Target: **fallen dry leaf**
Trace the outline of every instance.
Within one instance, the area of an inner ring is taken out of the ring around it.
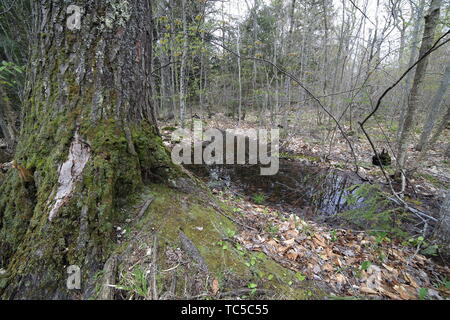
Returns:
[[[212,283],[212,291],[213,295],[217,295],[217,294],[219,290],[219,281],[216,279],[214,279]]]
[[[406,285],[395,285],[393,288],[396,292],[400,294],[401,298],[407,300],[413,300],[417,298],[416,292],[414,288]]]
[[[360,289],[361,292],[367,294],[377,295],[379,293],[373,289],[369,288],[365,286],[361,286]]]

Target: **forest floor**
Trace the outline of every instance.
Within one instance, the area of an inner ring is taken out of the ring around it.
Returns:
[[[321,288],[327,287],[330,297],[343,298],[347,297],[360,298],[365,297],[395,299],[445,299],[450,297],[449,278],[450,280],[450,269],[420,254],[418,248],[411,243],[407,243],[381,236],[374,236],[362,231],[356,231],[348,228],[334,228],[322,223],[302,219],[298,216],[262,205],[255,204],[252,200],[241,196],[233,188],[217,194],[223,201],[234,208],[242,224],[251,226],[257,230],[244,230],[234,237],[238,243],[249,250],[264,253],[282,265],[296,272],[306,280],[312,280],[321,284]]]
[[[236,218],[241,224],[252,227],[243,229],[230,240],[254,252],[262,252],[284,266],[296,272],[303,279],[320,283],[321,288],[326,287],[331,298],[411,299],[448,299],[450,295],[450,269],[445,261],[423,251],[425,240],[419,236],[396,238],[384,234],[355,229],[352,225],[326,223],[311,216],[302,216],[295,213],[290,205],[283,202],[275,206],[271,205],[263,194],[249,193],[246,186],[240,185],[238,181],[232,181],[223,187],[210,187],[216,196],[233,209]],[[344,172],[353,172],[354,162],[345,140],[336,134],[331,150],[323,145],[325,135],[315,128],[309,128],[306,119],[305,126],[299,125],[302,129],[280,141],[282,158],[309,166],[335,169]],[[405,192],[406,198],[417,208],[435,217],[438,212],[439,204],[450,181],[449,163],[440,150],[431,150],[430,155]],[[354,147],[362,174],[373,183],[383,185],[384,179],[380,169],[370,163],[373,153],[361,134],[355,133],[350,138]],[[217,113],[212,119],[202,121],[204,128],[236,129],[236,121]],[[370,128],[371,135],[377,145],[388,145],[389,135],[385,135],[380,128]],[[265,127],[258,118],[250,116],[240,124],[241,129]],[[172,123],[160,123],[160,129],[166,144],[171,146],[170,135],[174,128]],[[447,129],[437,146],[449,140],[449,133]],[[411,147],[411,162],[417,155]],[[394,169],[388,169],[389,174]]]

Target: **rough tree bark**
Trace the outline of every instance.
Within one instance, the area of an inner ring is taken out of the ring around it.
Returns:
[[[422,21],[423,13],[425,6],[425,0],[419,0],[421,1],[417,4],[415,17],[413,25],[414,26],[411,37],[412,40],[411,45],[411,50],[409,58],[408,66],[411,66],[417,59],[417,55],[419,48],[419,32],[422,25]],[[407,109],[408,96],[412,79],[415,72],[411,72],[406,76],[405,87],[405,91],[404,98],[401,104],[401,112],[399,122],[398,139],[403,131],[404,122]]]
[[[0,276],[0,296],[4,298],[68,298],[73,294],[65,290],[65,267],[72,264],[81,266],[83,279],[91,279],[106,260],[115,221],[122,219],[118,209],[127,196],[140,188],[145,178],[169,176],[171,161],[158,136],[152,111],[149,83],[151,48],[150,1],[138,0],[131,2],[118,0],[106,1],[76,1],[83,10],[80,29],[70,30],[66,22],[75,12],[68,11],[66,1],[33,1],[33,31],[35,38],[32,44],[31,68],[27,71],[27,82],[25,91],[24,122],[15,158],[18,164],[33,175],[31,179],[21,180],[19,172],[11,171],[0,187],[0,267],[8,272]],[[88,284],[82,294],[86,297],[90,296],[92,288]]]
[[[186,69],[188,49],[188,35],[186,15],[186,0],[182,0],[182,5],[183,27],[183,47],[181,60],[180,77],[180,119],[181,125],[183,128],[185,123],[186,107]]]
[[[436,230],[436,237],[444,244],[441,249],[441,251],[446,257],[450,256],[450,189],[449,189],[443,203],[441,207],[439,223],[438,227]]]
[[[12,106],[11,101],[5,89],[0,84],[0,130],[4,137],[7,143],[10,148],[14,148],[17,141],[17,131],[16,124],[18,116],[18,111],[14,110]]]
[[[425,57],[417,66],[412,87],[409,94],[409,99],[404,122],[398,145],[397,160],[398,168],[399,170],[405,168],[407,156],[407,151],[410,141],[411,134],[413,130],[414,121],[419,102],[420,95],[420,91],[428,64],[429,58]],[[440,7],[443,0],[432,0],[430,7],[429,12],[425,18],[425,29],[423,34],[422,43],[419,52],[420,57],[424,55],[431,47],[433,43],[436,27],[437,26],[440,14]]]

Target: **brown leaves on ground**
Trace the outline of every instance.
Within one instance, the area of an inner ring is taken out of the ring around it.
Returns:
[[[294,215],[287,217],[269,208],[252,204],[242,199],[234,197],[224,198],[225,201],[241,210],[238,217],[242,223],[255,227],[259,231],[244,230],[234,238],[247,249],[252,251],[263,252],[286,267],[305,275],[308,280],[325,282],[332,290],[331,294],[342,296],[368,296],[379,298],[404,300],[419,299],[421,290],[427,289],[428,297],[436,299],[443,299],[450,296],[450,291],[434,287],[436,279],[450,278],[450,269],[439,265],[422,255],[416,254],[415,248],[407,247],[391,241],[382,241],[363,232],[341,229],[334,229],[311,222],[305,221]]]

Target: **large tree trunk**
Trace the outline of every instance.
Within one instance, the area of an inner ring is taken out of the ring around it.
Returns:
[[[81,266],[83,279],[91,279],[106,260],[111,242],[114,224],[123,219],[118,209],[126,197],[140,188],[145,178],[165,176],[171,163],[169,155],[162,146],[155,125],[150,98],[149,78],[151,53],[150,1],[76,1],[84,13],[81,17],[81,29],[70,30],[66,22],[73,12],[69,12],[65,1],[33,1],[34,30],[35,40],[32,44],[32,66],[28,71],[24,110],[25,118],[15,159],[24,170],[32,175],[24,179],[17,171],[11,172],[0,188],[0,268],[7,269],[7,276],[0,277],[0,295],[4,298],[69,298],[73,293],[65,290],[66,265]],[[93,293],[88,284],[83,291],[85,298]]]
[[[404,169],[406,164],[407,154],[407,150],[409,145],[412,132],[413,131],[414,121],[420,98],[420,92],[428,64],[429,59],[426,56],[422,61],[418,63],[412,87],[409,96],[409,100],[402,131],[399,139],[397,159],[398,163],[398,169]],[[440,14],[440,7],[443,0],[432,0],[429,12],[425,19],[425,29],[423,35],[422,43],[419,52],[419,56],[422,57],[432,46],[434,39],[435,32],[438,22]]]

